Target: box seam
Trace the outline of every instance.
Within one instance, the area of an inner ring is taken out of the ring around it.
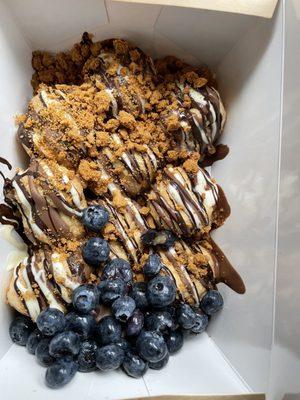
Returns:
[[[279,220],[280,204],[280,195],[281,167],[281,154],[282,150],[283,128],[283,103],[284,83],[285,61],[285,16],[286,1],[282,0],[280,4],[282,8],[282,45],[281,68],[280,96],[279,124],[279,139],[278,152],[277,156],[278,164],[277,192],[276,211],[275,241],[275,248],[274,271],[273,302],[272,325],[271,350],[270,360],[269,375],[269,381],[267,385],[267,399],[270,392],[271,394],[271,387],[273,366],[274,354],[275,341],[276,319],[276,306],[277,284],[278,255]]]

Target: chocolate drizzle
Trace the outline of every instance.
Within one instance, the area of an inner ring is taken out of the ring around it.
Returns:
[[[41,242],[48,243],[53,239],[58,239],[62,237],[68,239],[72,239],[74,235],[72,228],[78,224],[78,236],[83,229],[82,225],[73,218],[81,216],[81,210],[78,206],[78,200],[84,209],[85,203],[86,205],[82,192],[78,192],[76,185],[73,185],[73,181],[68,182],[76,195],[76,204],[72,201],[67,201],[64,196],[63,191],[59,191],[55,188],[48,189],[53,186],[49,180],[46,171],[49,171],[55,180],[55,176],[51,171],[49,166],[44,162],[33,159],[27,171],[16,174],[9,186],[8,195],[11,199],[13,206],[17,208],[22,218],[27,235],[34,244]],[[63,169],[60,171],[64,174],[68,170]],[[70,191],[69,195],[73,200],[73,195]],[[65,186],[67,192],[69,186]],[[61,180],[60,184],[64,183]]]
[[[208,241],[212,248],[211,253],[215,260],[214,266],[213,266],[216,283],[220,283],[221,282],[225,284],[237,293],[241,294],[245,293],[246,289],[244,283],[242,279],[238,273],[233,267],[218,245],[214,242],[212,238],[209,238]]]
[[[215,146],[215,152],[211,154],[206,154],[205,158],[199,162],[199,164],[202,168],[210,166],[215,162],[223,159],[228,155],[229,151],[229,147],[225,145],[221,144],[217,144],[219,145]]]
[[[151,211],[151,215],[158,228],[164,227],[173,231],[180,236],[187,238],[196,235],[198,236],[210,229],[212,225],[219,226],[229,214],[229,207],[223,192],[210,178],[209,174],[204,170],[200,170],[197,174],[188,176],[181,167],[174,168],[168,167],[164,169],[162,176],[153,187],[152,193],[149,197],[148,202]]]
[[[143,247],[141,241],[141,234],[147,229],[139,210],[137,204],[125,197],[124,200],[127,201],[126,211],[120,212],[116,209],[111,201],[107,199],[102,203],[110,212],[111,216],[110,223],[114,225],[117,235],[117,245],[115,247],[112,242],[112,251],[115,256],[120,257],[125,254],[127,259],[133,263],[137,263],[142,255],[143,253]],[[121,246],[122,250],[122,254],[118,254],[118,246]]]
[[[6,165],[10,171],[12,168],[12,166],[8,160],[2,157],[0,157],[0,163]]]
[[[76,287],[80,284],[86,282],[89,276],[89,267],[81,265],[82,271],[76,270],[72,275],[71,268],[68,273],[65,262],[68,266],[77,258],[76,254],[69,257],[64,261],[64,257],[60,260],[59,258],[55,261],[62,264],[61,268],[55,267],[53,263],[53,256],[50,248],[45,247],[39,250],[31,251],[28,257],[15,268],[14,272],[14,276],[12,284],[8,291],[8,297],[10,304],[14,304],[18,300],[13,297],[17,296],[30,317],[35,320],[40,312],[48,306],[58,308],[64,311],[72,299],[67,294],[69,289],[68,285],[72,284],[72,288]],[[60,257],[58,253],[54,257]],[[60,275],[62,270],[64,275]],[[84,264],[82,260],[81,264]]]
[[[19,226],[19,222],[17,218],[14,213],[13,209],[9,206],[5,204],[0,204],[0,223],[4,225],[11,225],[17,230]]]
[[[209,156],[216,151],[214,145],[217,142],[222,132],[225,121],[226,115],[222,102],[218,93],[215,89],[207,85],[199,89],[190,89],[191,107],[190,109],[183,109],[183,98],[184,86],[178,83],[178,87],[175,93],[180,111],[175,111],[180,121],[182,127],[181,132],[181,147],[185,147],[190,151],[199,151],[205,163],[206,157],[208,157],[211,161],[214,159]]]

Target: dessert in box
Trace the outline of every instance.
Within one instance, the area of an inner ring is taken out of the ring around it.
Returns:
[[[143,376],[148,368],[161,369],[167,364],[170,355],[180,350],[187,335],[200,334],[205,330],[212,315],[223,307],[223,299],[216,286],[222,282],[238,293],[244,293],[245,287],[242,280],[210,235],[230,216],[230,207],[222,189],[205,168],[228,155],[228,147],[219,143],[226,119],[226,113],[212,73],[204,68],[195,68],[173,57],[154,61],[141,50],[125,40],[113,39],[94,43],[88,34],[84,33],[82,40],[68,52],[55,55],[43,52],[34,52],[32,62],[35,72],[32,79],[34,95],[25,114],[18,117],[18,137],[29,157],[28,169],[17,171],[12,179],[4,179],[5,204],[1,206],[2,222],[13,225],[28,246],[28,254],[12,272],[6,300],[19,314],[9,327],[12,341],[25,346],[46,368],[46,382],[50,388],[61,387],[70,381],[77,371],[112,370],[122,367],[128,375],[137,378]]]

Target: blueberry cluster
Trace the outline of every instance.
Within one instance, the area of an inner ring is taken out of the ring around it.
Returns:
[[[26,347],[29,353],[34,354],[41,365],[47,367],[45,379],[48,386],[52,388],[62,387],[72,379],[77,371],[86,372],[95,370],[108,371],[121,368],[131,377],[138,378],[144,375],[148,368],[161,369],[168,363],[169,355],[175,353],[183,346],[184,334],[199,334],[206,329],[210,316],[222,308],[223,300],[218,290],[210,290],[203,296],[200,308],[194,308],[176,299],[176,286],[171,276],[159,274],[164,270],[159,255],[151,254],[143,267],[145,282],[133,282],[133,274],[129,263],[125,260],[118,258],[108,261],[107,243],[102,238],[91,238],[87,243],[83,252],[84,257],[92,266],[105,262],[99,284],[84,284],[73,290],[72,305],[65,316],[59,309],[49,308],[40,313],[35,324],[27,317],[19,316],[11,322],[9,332],[13,342]],[[108,220],[108,215],[100,207],[96,213],[87,213],[83,215],[92,230],[99,231]],[[105,317],[100,309],[104,306],[110,311]]]
[[[167,364],[170,355],[176,352],[183,346],[184,334],[191,333],[199,334],[205,330],[208,324],[208,316],[219,310],[223,303],[222,298],[218,291],[212,290],[207,292],[201,302],[202,309],[194,309],[187,304],[175,302],[175,286],[170,277],[157,275],[147,283],[132,283],[132,275],[130,269],[122,268],[127,265],[124,260],[116,259],[106,265],[103,272],[102,280],[98,286],[89,284],[78,287],[73,293],[73,308],[65,315],[55,308],[48,308],[39,315],[35,325],[27,317],[19,316],[10,324],[10,335],[13,342],[27,347],[29,353],[34,354],[41,365],[47,367],[46,382],[49,387],[56,388],[63,386],[71,380],[77,371],[86,372],[95,370],[108,371],[121,367],[131,377],[138,378],[144,375],[148,368],[161,369]],[[100,303],[110,306],[111,313],[98,321],[97,315]]]

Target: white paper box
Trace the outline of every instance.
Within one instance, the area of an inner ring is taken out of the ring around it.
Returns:
[[[51,391],[43,385],[44,371],[24,349],[11,344],[8,334],[10,311],[4,303],[7,275],[5,264],[13,246],[0,238],[1,271],[0,338],[0,398],[4,400],[64,399],[83,400],[116,399],[171,394],[191,394],[196,395],[268,393],[268,398],[274,400],[300,399],[300,357],[299,330],[300,326],[299,263],[300,196],[299,173],[300,84],[299,71],[300,9],[299,0],[280,1],[273,19],[220,12],[177,7],[94,0],[0,0],[0,101],[1,155],[12,161],[15,167],[23,164],[23,156],[15,140],[14,114],[25,110],[26,104],[31,95],[31,51],[37,49],[55,51],[68,48],[79,39],[83,31],[94,33],[96,38],[122,37],[131,40],[155,57],[173,54],[193,64],[205,62],[216,71],[221,93],[228,111],[228,120],[222,142],[230,146],[231,152],[227,158],[213,166],[213,174],[224,188],[232,208],[231,218],[215,234],[217,241],[245,279],[247,293],[241,297],[220,284],[226,307],[211,323],[208,333],[187,342],[180,354],[173,357],[167,368],[162,371],[151,371],[141,380],[130,379],[120,372],[108,374],[78,374],[72,383],[60,391]]]

